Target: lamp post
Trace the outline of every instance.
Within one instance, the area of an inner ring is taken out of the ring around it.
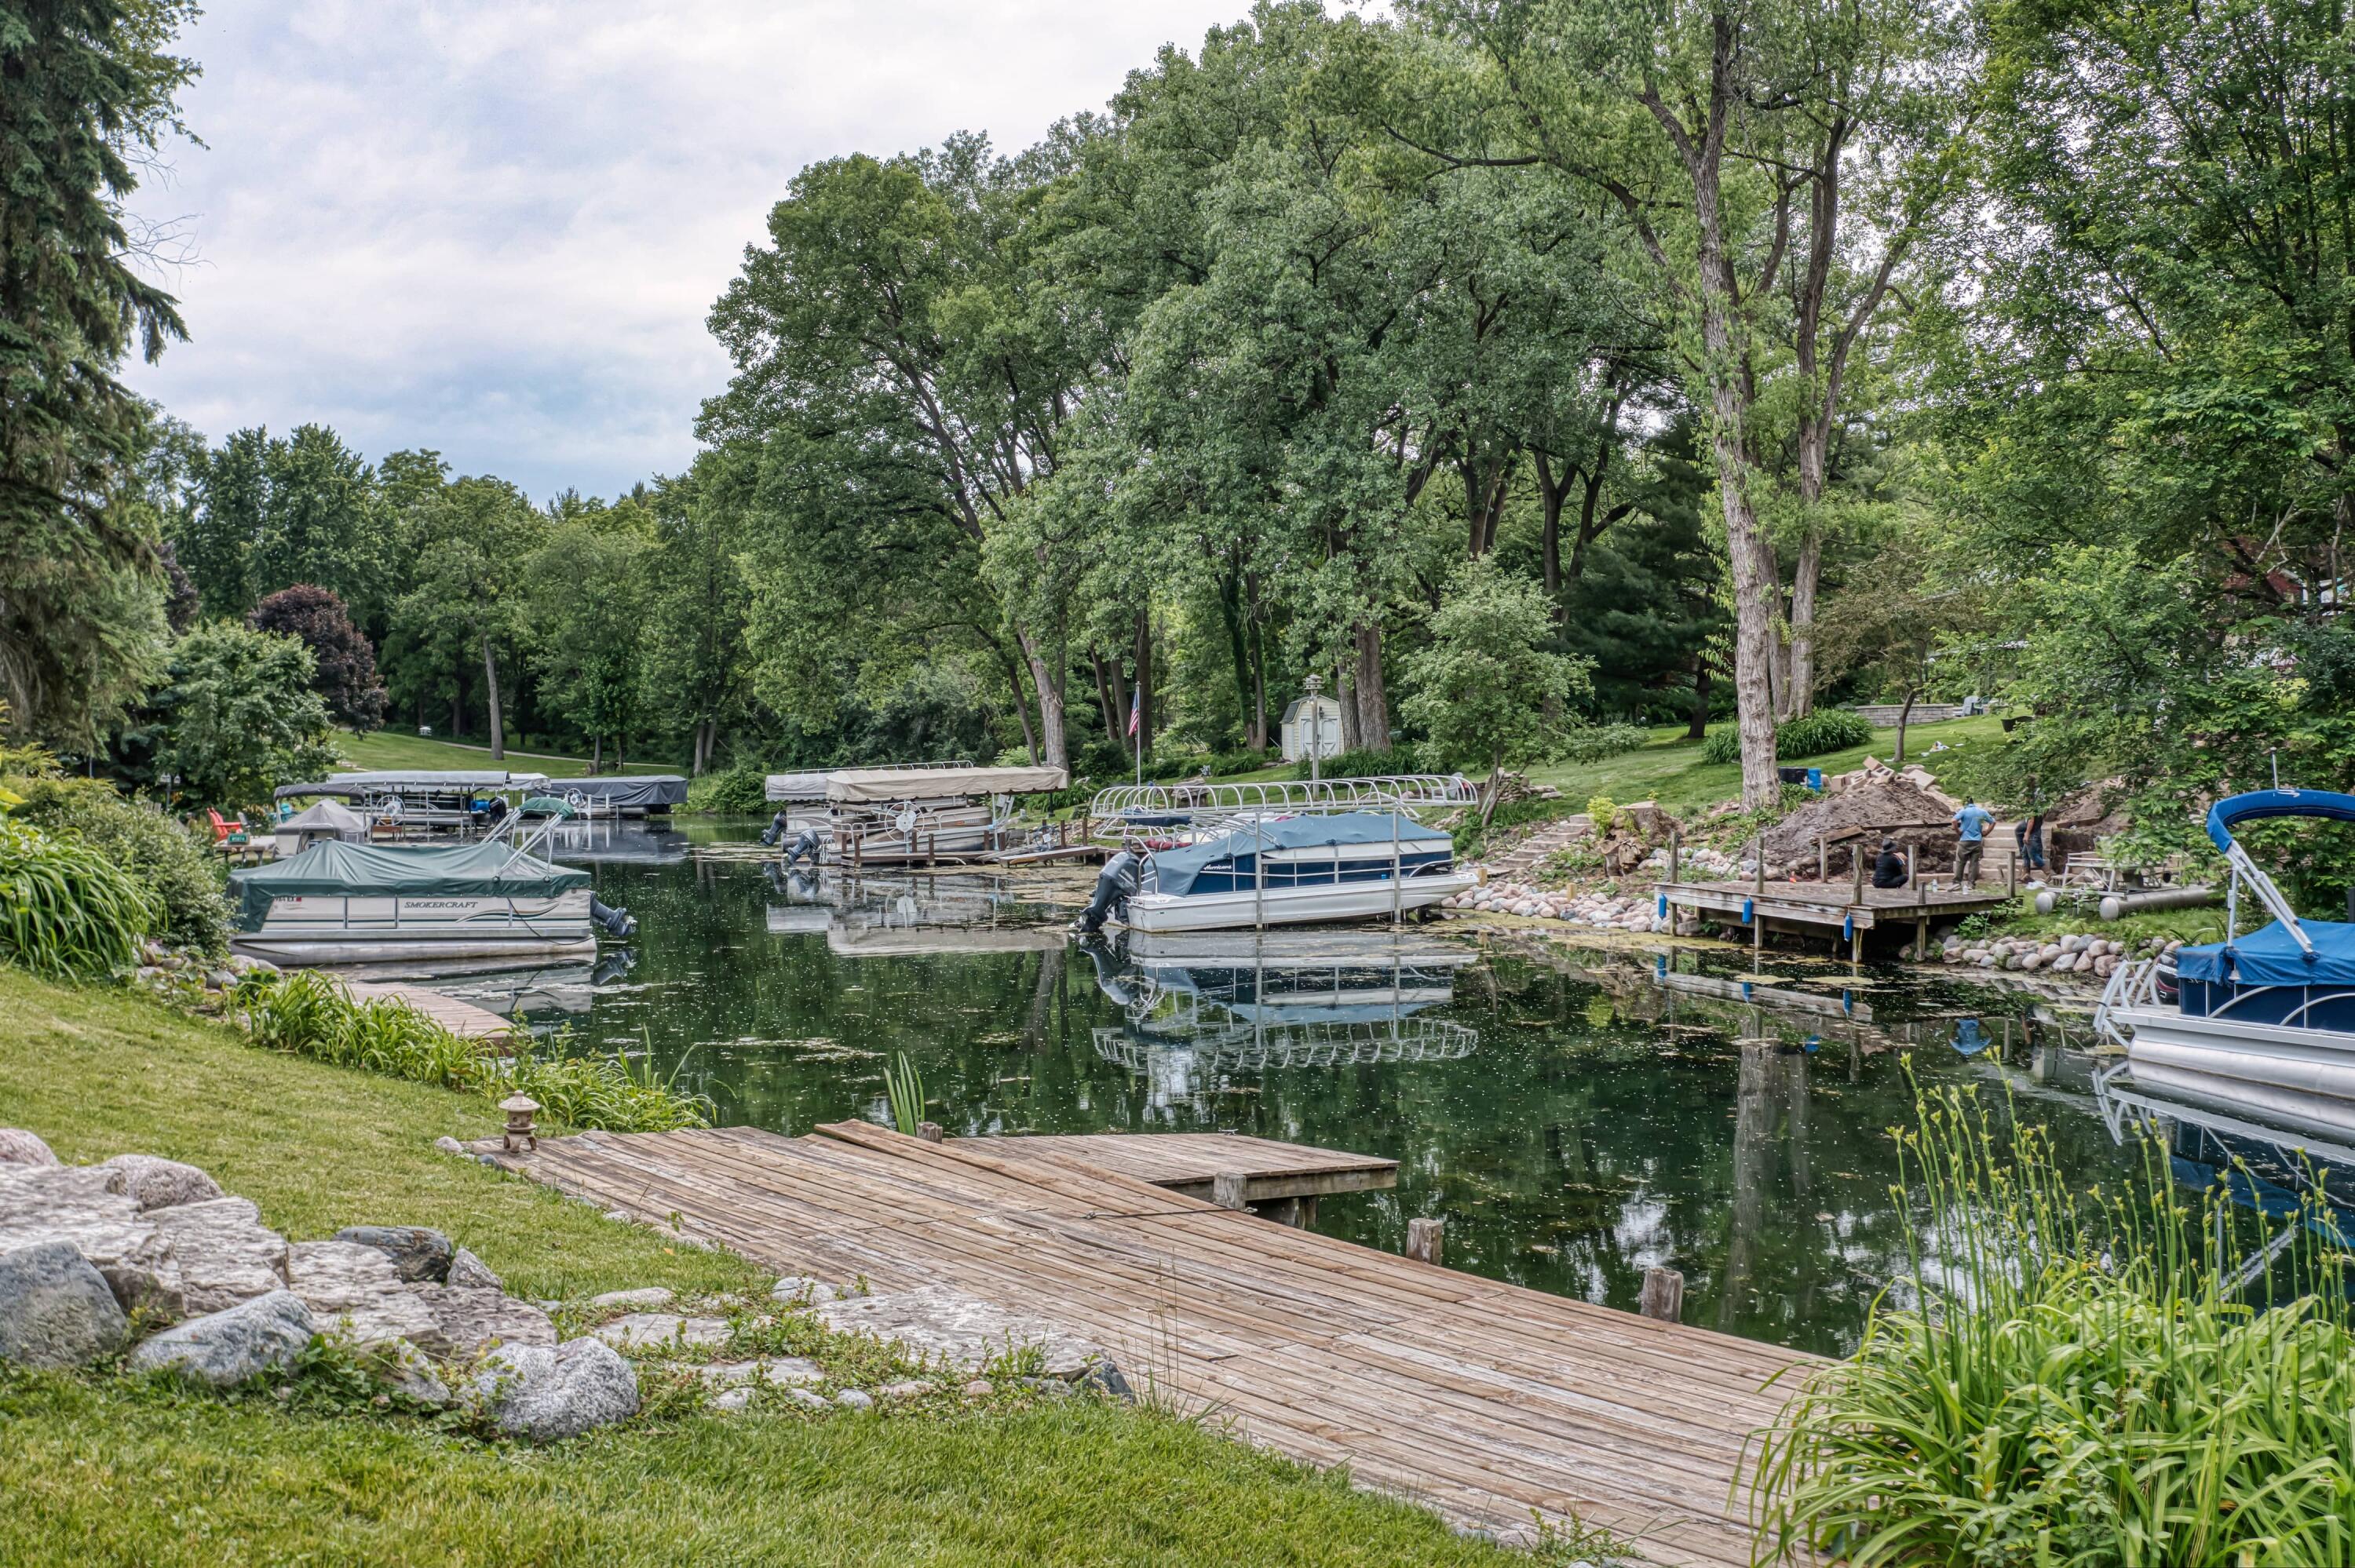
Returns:
[[[1305,676],[1305,683],[1311,710],[1312,728],[1310,753],[1312,783],[1318,781],[1321,776],[1321,705],[1319,694],[1322,683],[1319,675],[1312,673]]]

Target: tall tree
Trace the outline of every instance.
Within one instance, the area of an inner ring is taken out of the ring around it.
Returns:
[[[160,656],[160,573],[148,514],[123,503],[150,414],[114,374],[133,345],[150,361],[186,332],[172,296],[139,274],[143,241],[123,210],[138,183],[134,165],[183,129],[174,100],[197,68],[166,51],[195,7],[185,0],[19,0],[0,16],[0,694],[18,726],[87,744],[102,718],[129,700]]]
[[[503,676],[501,648],[514,637],[525,568],[545,536],[548,521],[516,487],[492,477],[470,477],[453,481],[433,494],[415,522],[413,585],[394,608],[395,618],[420,641],[479,662],[492,757],[503,760],[506,743]]]
[[[268,596],[246,619],[254,630],[293,637],[308,648],[314,659],[314,686],[336,719],[358,732],[372,729],[382,723],[388,698],[378,674],[373,646],[353,622],[344,602],[331,590],[310,584],[297,584]]]

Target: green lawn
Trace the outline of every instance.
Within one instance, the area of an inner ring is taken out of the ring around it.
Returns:
[[[1606,796],[1618,805],[1649,800],[1680,813],[1738,797],[1742,786],[1739,764],[1708,764],[1701,759],[1701,742],[1686,739],[1683,726],[1655,728],[1651,741],[1637,750],[1595,763],[1539,766],[1529,770],[1532,780],[1558,787],[1575,810],[1594,795]],[[1908,727],[1908,762],[1919,762],[1937,774],[1945,754],[1928,754],[1927,747],[1942,742],[1950,748],[1988,746],[2001,740],[2000,720],[1989,715]],[[1793,764],[1820,768],[1828,775],[1854,769],[1869,754],[1889,762],[1896,737],[1894,728],[1876,731],[1868,745],[1822,757],[1793,760]]]
[[[494,767],[487,746],[419,736],[393,730],[381,730],[360,736],[340,731],[336,737],[336,748],[353,768],[363,770],[427,769],[481,769]],[[588,759],[507,748],[504,765],[513,771],[538,771],[553,778],[584,777],[589,773]],[[671,773],[684,770],[658,759],[631,762],[624,771],[631,774]]]
[[[1529,1559],[1456,1536],[1434,1517],[1227,1440],[1214,1429],[1158,1412],[1062,1401],[1020,1410],[647,1418],[549,1449],[481,1442],[404,1417],[283,1408],[266,1392],[228,1401],[101,1372],[69,1378],[0,1372],[0,1563],[82,1567],[248,1563],[649,1565],[661,1564],[1348,1564],[1498,1568]],[[565,1297],[649,1284],[720,1292],[765,1283],[765,1273],[725,1255],[677,1246],[523,1181],[432,1151],[436,1135],[484,1136],[495,1121],[479,1099],[260,1051],[234,1033],[121,991],[59,987],[0,968],[0,1123],[36,1129],[69,1161],[136,1150],[199,1163],[296,1238],[361,1222],[435,1225],[479,1253],[519,1295]]]

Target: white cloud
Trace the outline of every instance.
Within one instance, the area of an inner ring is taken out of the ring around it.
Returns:
[[[130,376],[133,385],[216,439],[240,426],[330,422],[371,459],[405,446],[435,446],[462,471],[501,473],[541,497],[567,484],[606,495],[690,460],[697,404],[725,383],[727,366],[702,323],[794,172],[810,162],[854,151],[891,154],[977,129],[1008,151],[1032,143],[1058,118],[1101,103],[1165,41],[1194,49],[1207,26],[1243,14],[1247,0],[847,0],[384,4],[336,0],[233,5],[219,0],[181,45],[205,67],[183,105],[207,149],[178,149],[168,181],[151,181],[133,204],[147,220],[181,217],[197,260],[169,274],[193,337]]]

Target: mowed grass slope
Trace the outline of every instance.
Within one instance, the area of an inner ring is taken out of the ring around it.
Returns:
[[[504,768],[510,771],[539,772],[553,778],[586,777],[590,771],[588,759],[508,747],[504,761],[494,762],[487,745],[421,736],[392,730],[379,730],[360,736],[339,730],[333,738],[337,751],[355,770],[478,770]],[[683,768],[657,760],[630,762],[623,771],[634,775],[683,772]],[[609,764],[603,770],[608,775],[617,771]]]
[[[1742,770],[1737,763],[1711,764],[1701,759],[1702,743],[1686,738],[1683,726],[1656,727],[1649,741],[1637,750],[1594,763],[1540,765],[1528,770],[1532,780],[1560,788],[1571,811],[1582,810],[1586,800],[1600,794],[1621,805],[1648,799],[1673,811],[1684,812],[1740,797]],[[1935,775],[1951,758],[1928,748],[1941,743],[1951,749],[1985,747],[2002,744],[2000,720],[1989,715],[1908,727],[1908,763],[1919,762]],[[1789,759],[1789,765],[1820,768],[1827,776],[1854,769],[1869,756],[1890,762],[1897,733],[1891,728],[1876,731],[1866,745],[1819,757]]]
[[[649,1418],[548,1449],[480,1442],[407,1418],[282,1408],[268,1391],[228,1400],[116,1376],[0,1372],[0,1564],[165,1567],[220,1563],[673,1564],[1432,1565],[1498,1568],[1528,1558],[1455,1535],[1433,1516],[1264,1455],[1173,1414],[1073,1401],[1012,1412]],[[677,1246],[517,1179],[432,1151],[435,1136],[485,1136],[495,1119],[478,1099],[259,1051],[235,1033],[123,992],[59,987],[0,968],[0,1125],[30,1127],[74,1162],[134,1150],[200,1163],[298,1239],[362,1222],[432,1224],[478,1252],[520,1296],[569,1298],[639,1285],[741,1290],[767,1274],[729,1255]]]

